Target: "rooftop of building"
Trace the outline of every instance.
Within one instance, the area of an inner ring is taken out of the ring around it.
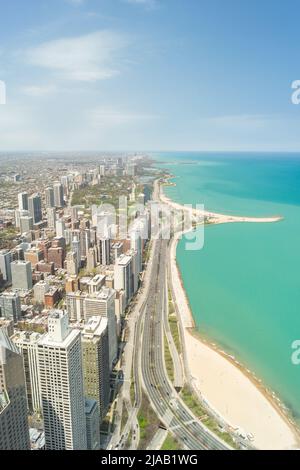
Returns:
[[[23,265],[23,266],[27,265],[31,265],[32,264],[28,261],[18,260],[16,260],[12,262],[11,265],[21,265],[19,266]]]
[[[123,255],[120,256],[117,260],[117,264],[121,266],[125,266],[131,262],[131,256],[123,254]]]
[[[107,276],[100,274],[98,274],[95,276],[91,279],[90,278],[89,284],[92,285],[96,285],[100,283],[105,281],[105,277]]]
[[[85,398],[85,414],[88,415],[94,410],[94,408],[98,406],[96,400],[91,399],[87,398]]]
[[[83,338],[89,339],[93,337],[95,334],[95,336],[99,336],[103,334],[103,333],[107,327],[107,318],[100,316],[92,316],[85,325],[83,331]]]
[[[15,291],[4,291],[4,292],[0,294],[0,297],[9,298],[15,298],[19,297],[19,293]]]
[[[49,313],[48,318],[51,319],[55,319],[64,318],[67,314],[62,310],[56,309],[52,309],[54,310],[50,310]]]
[[[25,343],[29,343],[31,344],[35,343],[40,339],[42,335],[40,333],[29,331],[16,331],[12,337],[12,340],[15,341],[21,341]]]

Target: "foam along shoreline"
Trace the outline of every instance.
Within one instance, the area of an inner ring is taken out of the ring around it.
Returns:
[[[272,394],[268,393],[261,382],[257,379],[239,363],[222,351],[208,344],[196,334],[194,321],[178,267],[176,259],[177,243],[183,232],[178,232],[173,238],[170,249],[170,271],[175,301],[180,312],[180,319],[182,327],[187,374],[193,382],[193,387],[226,422],[234,429],[238,429],[244,434],[253,436],[252,445],[258,449],[270,450],[291,449],[300,448],[299,430],[289,418],[281,404]],[[280,217],[268,218],[234,218],[217,214],[221,219],[214,223],[241,222],[279,222]],[[161,201],[170,205],[175,209],[187,209],[182,206],[169,200],[160,191]]]

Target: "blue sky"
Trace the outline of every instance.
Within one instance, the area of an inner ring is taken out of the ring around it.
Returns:
[[[300,5],[299,0],[123,0],[0,0],[0,80],[5,81],[7,89],[7,105],[0,105],[0,150],[257,150],[300,151],[300,107],[291,103],[291,83],[300,78],[299,43],[299,24]]]

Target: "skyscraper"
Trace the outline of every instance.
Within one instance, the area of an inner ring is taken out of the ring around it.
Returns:
[[[13,289],[20,290],[28,290],[32,289],[32,267],[31,262],[27,261],[18,261],[11,262],[12,281],[12,285]]]
[[[8,320],[13,320],[14,324],[15,323],[21,318],[21,305],[20,298],[18,294],[13,292],[4,292],[0,297],[0,317],[4,318]]]
[[[48,227],[52,229],[54,229],[56,225],[56,209],[53,207],[49,207],[47,210],[47,217]]]
[[[80,331],[69,328],[67,313],[58,310],[54,310],[49,313],[48,324],[48,332],[38,343],[38,358],[42,404],[44,422],[46,446],[46,450],[87,450],[85,414],[85,404],[83,388],[81,337]]]
[[[101,422],[106,414],[108,409],[110,394],[110,380],[109,357],[108,324],[107,318],[96,316],[90,318],[85,327],[82,333],[82,347],[83,365],[84,387],[84,392],[86,397],[96,400],[99,408]]]
[[[85,398],[85,407],[86,425],[87,445],[87,449],[95,451],[100,449],[100,427],[99,429],[100,418],[98,404],[96,400]]]
[[[45,201],[46,207],[47,209],[56,207],[55,206],[54,199],[54,191],[52,187],[47,187],[45,191]]]
[[[29,197],[28,202],[28,209],[32,218],[33,218],[33,223],[36,224],[42,220],[42,211],[41,198],[40,194],[36,193]]]
[[[72,241],[72,250],[76,255],[77,264],[78,270],[81,266],[81,253],[80,242],[77,237],[78,236],[74,236],[73,240]]]
[[[139,272],[142,272],[142,239],[141,232],[136,228],[135,228],[131,231],[130,235],[131,243],[131,249],[135,250],[137,253],[137,258],[138,268]]]
[[[116,262],[114,276],[114,286],[116,290],[124,290],[125,294],[126,304],[127,306],[133,294],[133,290],[132,267],[132,257],[127,255],[121,255]]]
[[[66,258],[67,266],[67,271],[69,275],[73,276],[77,276],[78,274],[78,270],[77,257],[75,252],[70,251],[69,253],[68,251]]]
[[[20,211],[27,211],[28,209],[28,196],[27,192],[23,192],[18,194],[18,207]]]
[[[109,237],[105,237],[98,240],[98,258],[101,265],[103,265],[107,266],[111,264],[111,241]]]
[[[23,360],[17,348],[4,331],[0,329],[0,450],[30,450],[29,430],[27,416],[27,404]]]
[[[103,287],[100,291],[86,297],[83,302],[84,308],[84,315],[85,321],[88,321],[91,317],[96,316],[102,316],[107,318],[108,324],[109,355],[109,367],[112,369],[115,360],[117,356],[118,349],[117,336],[117,330],[115,310],[115,302],[116,294],[114,290],[109,288]]]
[[[56,222],[56,236],[62,238],[60,237],[64,237],[65,227],[65,223],[63,219],[58,219]]]
[[[60,208],[64,206],[64,197],[63,186],[60,182],[56,182],[53,186],[54,196],[54,203],[55,207]]]
[[[4,281],[9,282],[11,282],[12,278],[11,269],[11,263],[13,260],[12,253],[8,250],[1,250],[0,253],[0,270],[3,276]]]
[[[26,215],[20,217],[20,230],[21,234],[26,233],[32,230],[33,230],[33,218],[30,216]]]
[[[27,394],[28,406],[30,413],[41,413],[42,409],[41,396],[40,392],[38,358],[38,352],[37,345],[41,335],[34,332],[20,332],[14,334],[11,339],[17,347],[24,360],[25,381]]]

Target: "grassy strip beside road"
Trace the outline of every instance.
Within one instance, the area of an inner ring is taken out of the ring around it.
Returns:
[[[167,451],[178,450],[182,450],[182,448],[181,446],[175,437],[170,433],[169,433],[162,446],[160,450]]]
[[[128,413],[127,408],[125,403],[123,402],[122,412],[121,425],[121,434],[122,434],[126,424],[128,420]]]
[[[159,428],[160,422],[157,416],[153,410],[147,397],[143,392],[141,408],[140,409],[137,417],[140,429],[140,438],[139,445],[138,449],[145,450],[149,444]]]
[[[173,337],[176,348],[177,348],[178,354],[182,354],[182,349],[181,345],[180,336],[178,325],[178,320],[175,311],[171,290],[169,288],[168,291],[168,300],[169,314],[168,319],[170,327],[170,330]]]
[[[214,418],[208,414],[206,410],[194,393],[186,384],[181,392],[181,397],[190,410],[194,413],[207,428],[215,434],[222,440],[226,443],[233,448],[238,449],[238,446],[230,434],[222,429]]]
[[[171,382],[173,383],[174,379],[174,366],[172,357],[170,351],[167,338],[164,334],[164,356],[166,368],[166,370]]]

